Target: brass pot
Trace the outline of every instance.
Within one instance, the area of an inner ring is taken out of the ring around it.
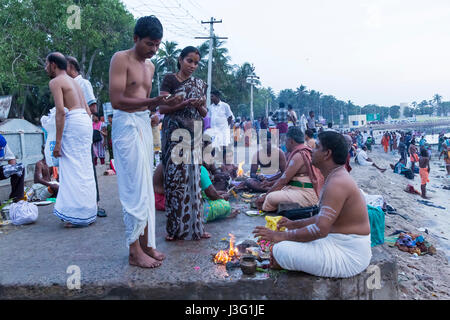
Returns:
[[[256,269],[257,265],[256,258],[254,255],[244,255],[246,256],[242,256],[240,260],[240,266],[243,273],[247,275],[252,275],[256,273]]]

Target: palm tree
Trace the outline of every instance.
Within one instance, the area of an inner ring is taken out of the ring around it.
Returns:
[[[436,111],[438,115],[442,115],[441,114],[440,106],[442,101],[442,96],[438,95],[440,94],[435,94],[433,97],[433,101],[436,105]]]
[[[297,103],[298,107],[302,109],[302,113],[306,112],[305,111],[304,109],[306,106],[306,102],[304,98],[307,93],[306,88],[307,87],[303,85],[299,85],[301,86],[297,88],[295,92],[296,96]]]
[[[180,49],[177,49],[178,43],[176,42],[166,41],[164,42],[163,43],[163,49],[160,49],[158,55],[166,72],[176,72],[177,70],[177,64],[179,55],[181,51]]]
[[[160,83],[161,77],[164,72],[164,61],[163,59],[156,56],[156,57],[152,59],[152,63],[153,63],[155,67],[154,76],[154,81],[156,81],[156,86],[154,84],[153,87],[156,87],[157,91],[158,97],[160,94]]]

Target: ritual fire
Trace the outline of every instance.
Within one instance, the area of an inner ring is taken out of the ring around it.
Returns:
[[[238,249],[234,246],[235,237],[231,234],[229,234],[230,238],[230,242],[229,249],[227,250],[220,250],[216,255],[214,258],[214,262],[217,264],[225,264],[232,261],[239,258],[239,253]]]
[[[245,162],[244,160],[243,162],[239,163],[238,167],[237,174],[238,177],[242,177],[244,174],[243,166]]]

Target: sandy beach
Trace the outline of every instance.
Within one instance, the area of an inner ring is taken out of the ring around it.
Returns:
[[[374,167],[365,167],[357,165],[352,158],[351,165],[353,169],[351,174],[364,192],[373,195],[382,195],[385,201],[394,208],[403,216],[386,214],[385,223],[385,237],[391,236],[397,229],[423,235],[427,241],[436,247],[437,251],[436,255],[426,255],[415,257],[409,253],[400,251],[397,247],[388,247],[397,258],[399,273],[398,279],[400,288],[399,298],[403,300],[425,300],[450,299],[450,270],[449,266],[450,256],[450,191],[442,188],[450,185],[450,179],[446,177],[446,173],[442,158],[438,160],[437,148],[435,146],[430,164],[431,169],[430,176],[430,181],[427,185],[427,196],[431,197],[430,202],[437,207],[444,207],[445,209],[427,206],[417,201],[422,199],[420,195],[409,194],[403,190],[409,184],[413,185],[415,189],[420,191],[420,178],[417,173],[413,181],[393,172],[389,165],[397,162],[400,157],[391,153],[383,153],[381,146],[377,145],[367,154],[377,165],[383,168],[389,168],[383,174]]]

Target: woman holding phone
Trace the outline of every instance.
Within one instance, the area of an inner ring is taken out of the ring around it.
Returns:
[[[208,238],[212,235],[206,233],[202,222],[203,208],[203,203],[200,182],[200,178],[202,159],[202,131],[203,118],[207,115],[206,100],[206,94],[207,84],[203,81],[192,76],[199,64],[201,57],[197,48],[190,46],[183,49],[178,60],[178,72],[166,75],[161,86],[161,95],[168,94],[182,97],[185,102],[175,107],[159,106],[160,113],[164,115],[162,135],[162,161],[164,168],[164,187],[166,199],[165,208],[168,217],[166,229],[167,233],[166,240],[199,240],[203,238]],[[199,146],[195,146],[194,142],[199,143]]]

